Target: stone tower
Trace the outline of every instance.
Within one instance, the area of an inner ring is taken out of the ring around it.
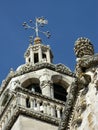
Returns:
[[[48,22],[42,18],[36,18],[36,26],[37,27],[33,28],[27,25],[29,24],[24,23],[25,28],[35,29],[36,35],[32,45],[32,39],[24,55],[25,59],[25,64],[19,66],[15,71],[12,68],[4,81],[3,79],[0,89],[0,130],[59,130],[98,130],[98,108],[97,110],[98,102],[98,54],[94,54],[94,49],[92,44],[90,40],[86,38],[80,38],[75,42],[75,46],[74,48],[76,57],[76,66],[74,74],[69,68],[62,64],[53,64],[53,55],[51,49],[49,45],[44,45],[40,37],[38,37],[38,27],[37,22],[42,25]],[[46,33],[44,32],[45,35],[49,36],[49,32]]]
[[[56,64],[56,65],[52,63],[53,57],[53,55],[49,45],[44,45],[42,41],[39,37],[35,37],[33,44],[30,44],[26,51],[24,55],[25,59],[25,64],[24,64],[20,66],[14,71],[11,69],[9,74],[8,75],[5,80],[2,81],[0,92],[0,130],[40,130],[38,129],[45,130],[57,130],[61,121],[61,118],[63,114],[65,106],[65,104],[69,90],[69,88],[74,81],[75,79],[75,74],[71,72],[69,68],[62,64]]]

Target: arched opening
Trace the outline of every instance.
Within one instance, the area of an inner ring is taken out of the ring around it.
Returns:
[[[39,83],[39,79],[35,78],[28,78],[30,79],[26,79],[22,84],[22,88],[23,87],[33,92],[41,93],[40,84]]]
[[[54,92],[54,98],[55,98],[62,101],[66,101],[67,92],[66,91],[60,84],[54,83],[53,82]]]
[[[66,81],[65,78],[62,77],[62,75],[54,75],[52,76],[53,86],[54,98],[65,102],[67,97],[67,89],[69,85]]]

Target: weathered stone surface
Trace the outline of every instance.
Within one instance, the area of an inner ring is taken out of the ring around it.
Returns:
[[[75,54],[78,58],[84,57],[82,56],[86,55],[93,55],[94,53],[94,49],[92,44],[88,38],[83,38],[81,37],[80,39],[79,37],[75,43],[75,48],[74,46]]]
[[[45,129],[50,130],[56,130],[59,128],[57,126],[44,122],[40,120],[37,120],[33,118],[28,117],[21,115],[20,115],[15,123],[11,129],[12,130],[47,130]]]

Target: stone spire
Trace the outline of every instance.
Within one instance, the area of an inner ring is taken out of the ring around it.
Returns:
[[[80,58],[84,56],[85,55],[94,55],[94,50],[93,46],[91,42],[88,38],[84,38],[80,37],[82,38],[78,38],[75,43],[75,48],[74,46],[75,56],[76,54],[77,58]]]

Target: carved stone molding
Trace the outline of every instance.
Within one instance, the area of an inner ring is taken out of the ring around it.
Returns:
[[[98,54],[90,56],[85,56],[81,58],[77,61],[76,70],[76,72],[77,76],[82,73],[87,71],[89,68],[96,67],[98,64]]]
[[[79,38],[76,40],[74,49],[75,51],[75,55],[79,58],[83,57],[85,55],[93,55],[94,54],[94,50],[93,46],[91,42],[88,38],[81,38],[83,37]]]

